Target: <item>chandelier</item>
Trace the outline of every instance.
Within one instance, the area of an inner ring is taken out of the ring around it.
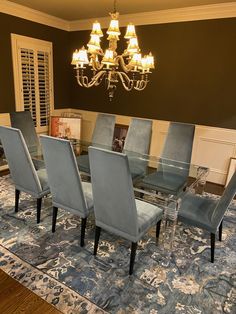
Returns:
[[[116,0],[114,0],[114,13],[110,13],[111,19],[109,27],[107,31],[109,44],[104,53],[100,45],[101,38],[103,34],[100,23],[96,21],[93,24],[90,39],[87,45],[87,50],[84,46],[80,49],[74,51],[71,64],[75,66],[77,82],[82,87],[90,88],[94,86],[99,86],[103,81],[109,93],[109,99],[112,100],[115,91],[118,83],[120,81],[126,91],[136,90],[141,91],[145,89],[149,81],[148,78],[151,69],[154,69],[154,58],[151,53],[151,52],[143,57],[139,48],[137,36],[135,31],[135,27],[132,23],[128,24],[124,38],[127,39],[127,47],[122,54],[117,54],[117,44],[119,40],[120,33],[118,20],[119,14],[116,10]],[[90,76],[85,75],[85,70],[90,68]]]

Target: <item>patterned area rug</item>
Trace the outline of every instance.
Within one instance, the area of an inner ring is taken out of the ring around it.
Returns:
[[[94,217],[89,218],[87,229],[84,248],[79,247],[80,235],[80,223],[79,218],[59,209],[56,233],[51,234],[51,219],[52,211],[50,199],[45,199],[43,203],[41,223],[37,226],[36,219],[35,200],[22,192],[19,212],[14,214],[14,187],[9,176],[0,177],[0,267],[6,272],[46,300],[65,313],[101,313],[105,311],[111,313],[175,313],[179,314],[186,313],[236,313],[236,202],[232,203],[224,222],[222,242],[216,242],[215,263],[210,263],[210,246],[209,235],[197,228],[191,228],[178,224],[176,232],[174,247],[169,266],[165,267],[161,265],[160,248],[155,242],[155,229],[152,230],[139,242],[133,276],[128,276],[128,271],[130,252],[130,244],[124,240],[102,231],[98,254],[96,258],[92,255],[94,235]],[[216,197],[211,194],[207,197]]]

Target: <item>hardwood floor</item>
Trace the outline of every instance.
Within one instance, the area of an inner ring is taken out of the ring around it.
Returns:
[[[31,313],[38,314],[61,314],[61,312],[35,294],[25,287],[9,276],[4,272],[0,268],[0,314],[11,314],[22,313],[33,314]]]

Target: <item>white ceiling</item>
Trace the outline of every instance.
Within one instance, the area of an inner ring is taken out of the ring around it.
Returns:
[[[99,17],[103,17],[107,16],[109,12],[113,11],[113,0],[32,0],[12,0],[9,2],[12,2],[55,16],[69,21],[83,19],[94,18]],[[224,3],[231,2],[236,2],[232,0],[231,1],[227,0],[117,0],[117,11],[121,14],[126,14],[137,13],[161,10],[179,8],[203,5]]]

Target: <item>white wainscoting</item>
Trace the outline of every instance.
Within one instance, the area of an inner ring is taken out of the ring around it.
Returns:
[[[230,157],[236,157],[236,130],[227,129],[196,125],[192,156],[192,163],[209,167],[210,169],[210,173],[207,179],[208,181],[224,185],[226,180]],[[153,120],[153,128],[150,152],[151,155],[160,156],[168,129],[169,123],[168,121]],[[53,115],[59,115],[63,112],[76,112],[82,114],[82,139],[87,141],[91,140],[93,130],[98,112],[93,112],[89,111],[72,109],[60,109],[58,110],[54,110]],[[119,115],[116,115],[116,123],[120,124],[129,125],[131,117]],[[10,125],[9,114],[0,114],[0,125]]]

